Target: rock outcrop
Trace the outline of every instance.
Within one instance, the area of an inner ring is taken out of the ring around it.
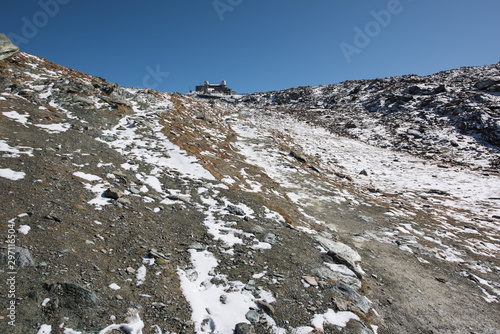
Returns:
[[[500,63],[486,66],[468,67],[445,71],[426,76],[408,75],[368,80],[347,81],[331,85],[312,87],[301,87],[269,92],[257,93],[244,97],[243,101],[247,104],[270,110],[281,110],[303,120],[328,129],[333,133],[357,139],[371,145],[408,152],[434,160],[466,164],[474,163],[469,154],[472,145],[475,152],[482,157],[490,158],[490,166],[498,165],[498,159],[489,153],[499,151],[500,141],[500,100],[498,96],[500,89]],[[467,141],[466,137],[474,137],[475,141]]]
[[[19,52],[19,48],[13,44],[10,40],[5,34],[1,33],[0,34],[0,61],[4,60],[9,58],[18,52]]]

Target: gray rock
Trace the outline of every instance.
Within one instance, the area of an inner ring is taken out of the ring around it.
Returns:
[[[244,210],[236,206],[232,205],[228,205],[225,209],[226,210],[230,213],[234,215],[241,216],[245,216],[245,214]]]
[[[15,46],[5,34],[1,33],[0,34],[0,60],[5,60],[11,57],[18,52],[19,52],[19,47]]]
[[[333,325],[326,325],[325,328],[326,333],[339,334],[373,334],[373,332],[360,322],[356,320],[350,320],[346,325],[344,328],[336,327]]]
[[[372,217],[362,215],[358,215],[358,218],[362,221],[366,223],[373,223],[373,221],[374,221]]]
[[[361,257],[358,253],[348,246],[342,243],[333,241],[324,237],[318,235],[314,237],[319,242],[321,246],[327,250],[329,256],[337,263],[345,265],[356,274],[358,278],[362,278],[362,275],[358,271],[356,267],[356,262],[361,261]]]
[[[336,282],[340,282],[344,283],[356,291],[360,290],[362,285],[360,280],[354,277],[343,274],[339,272],[334,271],[329,268],[325,267],[320,267],[312,270],[311,273],[319,277],[323,280],[331,280]]]
[[[108,97],[104,96],[99,96],[99,98],[108,103],[115,106],[118,105],[123,105],[129,107],[131,107],[131,104],[127,101],[117,98]]]
[[[255,334],[255,330],[253,326],[249,324],[245,323],[238,323],[235,328],[235,334]]]
[[[75,309],[77,310],[83,307],[99,307],[101,304],[101,302],[94,292],[89,290],[82,286],[76,283],[72,282],[61,282],[63,283],[48,284],[44,287],[50,292],[59,293],[61,301],[61,306],[65,308]]]
[[[25,248],[15,246],[15,260],[16,264],[20,267],[28,267],[35,266],[35,262],[34,261],[31,257],[29,250]]]
[[[491,92],[500,92],[500,84],[495,84],[497,85],[493,85],[488,88],[488,91]]]
[[[408,129],[407,132],[407,134],[414,136],[416,138],[420,138],[422,137],[422,133],[420,131],[413,129]]]
[[[75,103],[79,104],[83,106],[90,106],[94,105],[94,102],[91,100],[87,98],[76,95],[73,95],[72,98],[73,103]]]
[[[245,318],[252,323],[256,323],[259,322],[260,316],[257,311],[256,311],[252,309],[246,313]]]
[[[155,128],[155,125],[152,123],[144,120],[140,120],[139,122],[138,120],[138,124],[142,125],[148,128],[153,129]]]
[[[109,142],[113,142],[116,138],[113,136],[103,136],[100,138],[104,141]]]
[[[202,244],[198,243],[194,243],[192,244],[187,248],[189,249],[200,250],[200,251],[205,249],[205,248]]]
[[[274,234],[270,233],[269,233],[264,236],[263,241],[272,245],[276,243],[276,236]]]
[[[258,234],[262,234],[264,233],[264,229],[260,226],[258,225],[254,225],[256,226],[253,226],[250,230],[251,233]]]
[[[256,300],[255,303],[255,304],[267,314],[270,316],[274,316],[275,312],[275,311],[274,307],[270,304],[264,301],[260,300]]]
[[[117,200],[121,197],[124,196],[124,193],[116,188],[108,188],[103,194],[103,196],[109,198]]]
[[[165,254],[158,251],[157,249],[153,248],[149,250],[149,256],[152,258],[158,258],[162,259],[167,262],[170,261],[170,257],[168,256],[171,254]]]
[[[181,201],[187,203],[189,203],[191,199],[192,198],[188,195],[184,194],[175,194],[171,195],[168,195],[167,198],[175,201],[176,200]]]
[[[250,291],[256,290],[255,289],[255,284],[256,284],[255,280],[249,280],[247,284],[245,285],[244,289]]]
[[[132,185],[129,189],[129,191],[133,194],[140,194],[140,191],[134,187]]]
[[[121,197],[116,201],[124,205],[131,205],[131,203],[130,199],[129,199],[125,197]]]
[[[332,292],[340,296],[353,301],[356,307],[358,307],[362,312],[367,313],[371,309],[372,305],[370,301],[365,297],[359,294],[351,288],[351,287],[344,283],[340,282],[331,289]]]
[[[495,77],[493,78],[488,78],[484,80],[477,82],[475,85],[476,88],[482,90],[486,89],[496,84],[500,83],[500,77]]]
[[[290,156],[294,158],[298,161],[302,163],[305,163],[307,159],[305,155],[301,152],[294,150],[293,149],[290,153]]]

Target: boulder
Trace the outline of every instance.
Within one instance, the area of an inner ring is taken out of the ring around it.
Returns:
[[[372,308],[372,303],[365,297],[359,294],[347,285],[341,282],[334,286],[331,290],[333,293],[344,298],[353,302],[356,307],[364,313],[366,313]]]
[[[359,290],[362,286],[361,281],[354,277],[343,274],[339,272],[334,271],[329,268],[325,267],[319,267],[312,270],[313,274],[319,277],[323,280],[329,280],[337,282],[341,282],[347,285],[355,291]]]
[[[35,266],[35,262],[34,261],[31,257],[29,250],[25,248],[15,246],[15,260],[16,264],[20,267],[28,267]]]
[[[247,323],[238,323],[235,328],[234,334],[255,334],[255,330],[253,326]]]
[[[245,216],[245,211],[242,209],[236,206],[232,205],[228,205],[225,209],[226,210],[230,213],[234,215],[241,216]]]
[[[4,60],[9,58],[18,52],[19,52],[19,48],[13,44],[10,40],[5,34],[1,33],[0,34],[0,61]]]
[[[320,235],[314,237],[320,244],[324,248],[326,249],[328,254],[336,263],[345,265],[356,274],[357,277],[361,279],[362,276],[357,269],[356,263],[362,260],[358,253],[348,246],[342,243],[333,241]]]
[[[113,199],[117,200],[121,197],[124,196],[124,193],[118,189],[114,188],[108,188],[103,194],[104,197]]]
[[[488,78],[484,80],[480,81],[475,84],[475,87],[480,90],[484,90],[490,87],[499,83],[500,83],[500,77],[495,77],[491,78]]]

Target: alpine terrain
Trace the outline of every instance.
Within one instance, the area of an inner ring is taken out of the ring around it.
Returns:
[[[20,51],[0,33],[0,201],[1,238],[0,333],[77,334],[104,333],[298,333],[500,333],[500,64],[461,68],[423,77],[417,75],[345,82],[332,85],[211,98],[124,87]]]

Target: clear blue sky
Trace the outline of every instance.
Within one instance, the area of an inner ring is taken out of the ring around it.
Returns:
[[[60,64],[130,87],[150,87],[164,91],[185,93],[204,81],[218,82],[225,79],[230,87],[241,93],[276,90],[300,86],[331,84],[346,80],[363,79],[409,74],[425,75],[457,67],[492,64],[500,61],[500,0],[469,1],[461,0],[400,0],[366,1],[304,0],[146,0],[141,1],[75,0],[54,0],[26,1],[4,1],[0,15],[0,31],[13,37],[23,51],[38,55]],[[379,14],[378,23],[371,11]]]

